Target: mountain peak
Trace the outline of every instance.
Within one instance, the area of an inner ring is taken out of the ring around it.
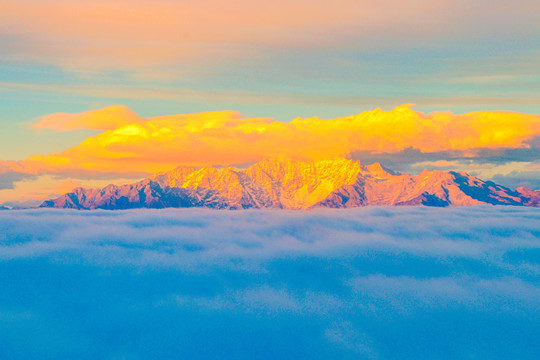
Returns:
[[[364,166],[358,161],[346,159],[314,160],[310,161],[280,158],[262,160],[245,169],[204,167],[200,168],[178,167],[168,172],[159,173],[137,183],[122,186],[110,185],[102,189],[77,189],[73,192],[43,203],[43,207],[67,207],[81,209],[92,209],[96,208],[119,209],[138,207],[205,207],[222,209],[269,208],[302,209],[317,207],[353,207],[371,205],[422,205],[435,206],[493,204],[538,206],[540,202],[540,193],[524,188],[514,191],[463,173],[424,170],[418,176],[396,173],[378,163]]]
[[[399,173],[397,173],[383,166],[379,163],[378,162],[370,165],[365,166],[366,169],[377,177],[384,178],[386,178],[394,176],[399,175]]]

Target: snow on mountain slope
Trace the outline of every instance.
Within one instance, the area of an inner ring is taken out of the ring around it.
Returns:
[[[269,208],[302,209],[317,207],[345,208],[372,205],[395,205],[466,206],[483,204],[506,205],[539,206],[540,192],[524,188],[514,191],[489,181],[484,181],[464,173],[425,170],[416,176],[394,172],[377,163],[366,166],[357,161],[343,159],[316,161],[280,160],[262,160],[243,171],[230,167],[219,169],[211,167],[200,168],[180,167],[168,172],[160,173],[136,183],[122,186],[110,185],[102,189],[87,189],[79,188],[54,200],[47,200],[40,206],[47,207],[85,209],[121,209],[145,207],[153,208],[176,207],[205,207],[219,209]]]

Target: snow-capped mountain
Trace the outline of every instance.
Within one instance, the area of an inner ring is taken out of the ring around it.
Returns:
[[[293,209],[306,209],[319,207],[346,208],[373,205],[465,206],[483,204],[533,206],[538,207],[540,203],[540,192],[525,188],[519,188],[515,191],[488,181],[484,181],[462,172],[424,171],[415,176],[391,171],[377,163],[365,166],[358,161],[340,159],[317,161],[277,160],[263,160],[246,169],[240,170],[230,167],[219,169],[212,167],[197,168],[179,167],[171,171],[157,174],[136,183],[122,186],[110,185],[102,189],[89,189],[79,188],[56,199],[44,201],[42,207],[86,209],[112,209],[182,207],[203,207],[219,209],[274,208]]]

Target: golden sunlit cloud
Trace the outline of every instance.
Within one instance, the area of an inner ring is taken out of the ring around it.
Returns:
[[[540,134],[540,116],[504,111],[482,111],[459,115],[448,112],[438,112],[427,114],[413,110],[410,105],[403,105],[389,111],[377,109],[350,116],[326,120],[315,117],[303,119],[299,118],[287,123],[275,121],[268,118],[245,118],[235,111],[224,111],[157,117],[142,119],[126,108],[117,106],[78,114],[57,114],[42,118],[34,127],[64,130],[85,128],[92,129],[109,129],[96,136],[89,137],[80,144],[61,152],[48,155],[36,155],[21,161],[5,161],[0,163],[5,168],[15,172],[35,175],[48,174],[115,174],[119,176],[136,173],[147,174],[168,170],[179,165],[199,166],[240,164],[253,162],[270,157],[282,157],[306,159],[319,159],[345,157],[357,151],[393,154],[410,148],[425,153],[447,151],[459,152],[464,156],[473,156],[478,149],[526,148],[531,140]]]

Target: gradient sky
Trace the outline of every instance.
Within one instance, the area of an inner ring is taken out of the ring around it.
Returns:
[[[533,0],[426,1],[416,0],[406,2],[391,0],[373,1],[341,0],[332,2],[311,0],[281,1],[166,1],[0,0],[0,161],[0,202],[14,200],[13,190],[36,187],[26,175],[48,177],[38,183],[49,188],[31,196],[43,197],[91,180],[98,185],[98,179],[43,171],[34,174],[14,169],[10,161],[63,152],[104,131],[114,129],[84,126],[67,129],[51,126],[39,126],[50,114],[65,113],[75,114],[120,105],[127,107],[141,118],[212,111],[233,110],[249,119],[261,118],[285,122],[298,118],[336,119],[380,108],[389,111],[404,104],[415,103],[414,109],[420,118],[436,111],[459,113],[501,110],[527,114],[540,114],[540,2]],[[402,170],[415,172],[423,167],[472,171],[510,186],[524,185],[539,188],[538,118],[532,118],[516,128],[530,133],[512,139],[509,146],[487,146],[487,150],[475,145],[476,155],[469,159],[464,153],[448,155],[451,148],[431,149],[405,147],[373,157],[373,149],[355,148],[356,157],[363,161],[377,160]],[[125,174],[116,174],[106,181],[120,181]]]

